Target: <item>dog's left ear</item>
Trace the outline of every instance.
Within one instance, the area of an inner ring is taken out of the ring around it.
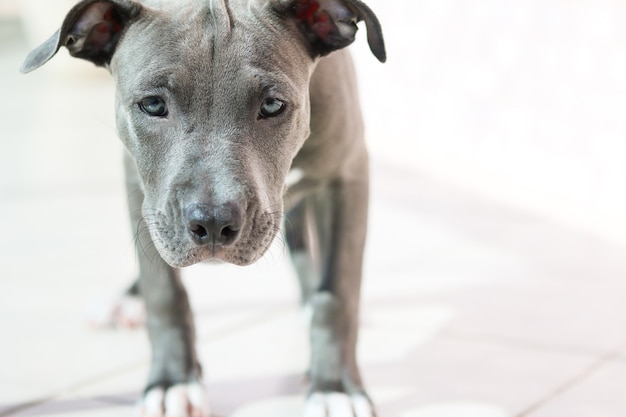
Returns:
[[[46,42],[30,52],[20,70],[23,73],[31,72],[44,64],[54,56],[63,45],[67,48],[72,56],[88,60],[99,66],[103,66],[109,63],[124,30],[139,15],[143,8],[140,4],[130,0],[81,0],[67,15],[60,29],[55,32]]]
[[[283,16],[293,19],[300,30],[306,38],[313,55],[324,56],[335,50],[346,47],[354,41],[357,30],[357,22],[364,21],[366,25],[368,41],[372,53],[382,62],[386,62],[386,53],[381,26],[376,16],[370,8],[360,0],[272,0],[274,10]]]

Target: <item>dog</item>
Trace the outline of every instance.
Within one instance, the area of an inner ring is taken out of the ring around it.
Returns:
[[[195,349],[194,326],[188,298],[178,270],[200,262],[226,262],[243,266],[258,261],[284,226],[285,237],[301,284],[303,302],[311,308],[309,389],[303,412],[305,417],[375,417],[375,408],[361,380],[356,355],[362,264],[368,217],[368,161],[353,65],[346,47],[354,41],[359,22],[365,22],[370,50],[382,63],[387,59],[380,22],[370,8],[360,0],[189,0],[168,2],[160,0],[82,0],[67,14],[58,32],[27,56],[21,70],[25,74],[45,64],[64,45],[72,55],[106,68],[114,78],[116,89],[116,122],[118,135],[127,150],[124,163],[132,227],[137,233],[136,243],[140,273],[137,288],[145,304],[152,355],[151,369],[140,409],[143,416],[207,417],[210,413],[200,365]],[[157,251],[158,260],[146,255]]]

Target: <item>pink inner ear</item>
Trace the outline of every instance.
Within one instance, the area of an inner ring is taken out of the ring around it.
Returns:
[[[86,8],[81,14],[78,20],[74,24],[72,28],[72,33],[85,34],[89,33],[92,29],[94,27],[106,19],[105,16],[109,14],[109,18],[112,18],[112,5],[108,2],[96,2]]]
[[[88,41],[91,45],[97,49],[101,49],[105,47],[111,40],[112,36],[116,33],[120,31],[121,27],[116,21],[112,20],[106,20],[96,25],[89,35],[88,37]]]
[[[311,29],[314,31],[317,36],[323,39],[326,39],[331,31],[334,27],[334,23],[331,21],[329,13],[323,10],[316,18],[316,20]]]
[[[302,0],[297,2],[296,7],[296,16],[298,20],[310,22],[314,17],[315,13],[319,10],[320,6],[318,2],[314,0]]]
[[[119,21],[115,18],[113,13],[115,8],[111,7],[110,7],[104,15],[104,20],[109,23],[110,23],[110,30],[114,33],[118,33],[121,29],[121,25]]]
[[[88,7],[82,14],[72,29],[71,33],[83,34],[87,37],[86,42],[92,47],[96,49],[103,49],[111,40],[114,34],[119,32],[122,28],[120,22],[115,18],[114,7],[108,2],[96,2]]]
[[[296,18],[306,25],[315,35],[322,39],[326,39],[335,26],[328,11],[324,10],[320,10],[320,4],[315,0],[300,0],[296,2],[295,9],[295,14]]]

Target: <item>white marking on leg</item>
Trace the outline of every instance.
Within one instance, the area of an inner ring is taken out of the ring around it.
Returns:
[[[187,390],[185,385],[178,385],[171,387],[167,390],[165,398],[165,417],[189,417],[188,410],[189,408],[189,404],[187,396]]]
[[[306,326],[311,326],[312,321],[314,312],[313,308],[310,302],[308,302],[303,306],[302,311],[302,318]]]
[[[361,394],[357,394],[352,396],[352,406],[356,417],[375,417],[375,413],[371,404],[368,398]]]
[[[329,393],[326,398],[328,410],[328,417],[353,417],[354,415],[349,397],[347,395],[339,393]]]
[[[97,328],[114,327],[119,326],[127,328],[136,328],[142,326],[145,322],[145,305],[143,300],[138,297],[126,295],[118,298],[98,299],[92,300],[90,307],[87,313],[87,320],[90,326]]]
[[[163,388],[152,388],[145,396],[143,404],[143,411],[142,415],[146,417],[163,417],[164,393]]]
[[[141,326],[145,323],[146,319],[145,303],[141,298],[130,296],[125,296],[120,299],[116,319],[115,320],[118,325],[129,328],[136,328]]]
[[[188,385],[188,398],[192,409],[191,413],[191,417],[210,417],[210,409],[208,397],[205,387],[198,383]]]
[[[315,393],[309,397],[306,403],[304,408],[303,417],[326,417],[326,405],[325,396],[319,393]]]

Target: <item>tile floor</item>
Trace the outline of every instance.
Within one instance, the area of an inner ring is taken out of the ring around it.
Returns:
[[[485,199],[393,158],[374,155],[371,230],[367,252],[360,356],[366,380],[383,417],[626,417],[626,247],[516,208]],[[121,148],[114,136],[111,83],[104,73],[93,71],[84,63],[66,73],[66,56],[49,63],[46,69],[25,77],[16,72],[27,49],[17,24],[1,21],[0,58],[0,251],[0,416],[131,417],[147,371],[148,345],[143,331],[94,331],[85,326],[85,311],[93,298],[116,295],[135,274],[132,239],[126,217],[121,172]],[[296,284],[283,247],[279,243],[254,267],[191,267],[185,274],[197,319],[200,355],[208,372],[208,384],[215,417],[296,417],[302,405],[302,374],[307,358],[306,336],[297,306]]]

